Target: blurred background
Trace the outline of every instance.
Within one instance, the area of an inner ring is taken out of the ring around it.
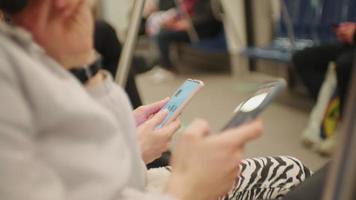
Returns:
[[[230,118],[235,107],[255,91],[261,83],[278,78],[287,79],[288,87],[284,92],[262,115],[265,125],[265,131],[262,138],[248,145],[246,156],[251,157],[282,155],[296,156],[314,171],[326,163],[334,149],[340,116],[328,114],[330,104],[324,103],[317,111],[316,107],[323,98],[325,102],[333,102],[331,91],[337,86],[329,87],[321,98],[319,93],[313,96],[304,80],[296,71],[296,67],[293,61],[293,55],[297,52],[310,47],[336,42],[340,42],[332,27],[344,22],[356,22],[355,14],[350,11],[356,8],[355,3],[351,0],[336,1],[332,0],[204,0],[148,0],[145,6],[133,62],[126,88],[134,107],[159,100],[170,95],[188,78],[199,79],[205,83],[205,87],[192,101],[182,114],[183,128],[196,118],[203,118],[208,120],[215,131],[219,130]],[[125,43],[128,28],[130,23],[134,1],[119,0],[98,1],[95,10],[98,20],[104,21],[114,29],[121,45]],[[331,121],[326,135],[323,131],[324,116],[329,116]],[[320,113],[316,119],[310,119],[311,111]],[[319,85],[331,80],[323,78]],[[333,114],[339,108],[332,107]],[[322,73],[326,77],[326,68]],[[116,69],[111,69],[114,75]]]

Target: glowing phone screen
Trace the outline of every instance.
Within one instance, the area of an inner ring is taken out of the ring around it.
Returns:
[[[189,80],[188,80],[184,82],[171,98],[170,101],[161,109],[167,109],[169,112],[165,119],[164,120],[158,127],[158,128],[162,128],[169,120],[174,114],[177,109],[182,106],[192,93],[196,91],[200,86],[201,85],[197,82]]]

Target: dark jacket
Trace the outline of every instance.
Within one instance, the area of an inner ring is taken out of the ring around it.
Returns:
[[[198,34],[201,38],[209,37],[213,37],[219,33],[223,30],[223,26],[221,22],[216,19],[213,13],[211,5],[211,0],[197,0],[196,4],[194,8],[192,19],[193,24]]]

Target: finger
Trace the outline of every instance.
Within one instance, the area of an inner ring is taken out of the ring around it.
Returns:
[[[166,134],[168,139],[171,139],[174,134],[180,129],[181,125],[181,123],[180,119],[176,119],[176,120],[171,123],[170,123],[161,129],[160,128],[160,132],[164,133],[165,134]]]
[[[207,121],[200,119],[198,119],[192,122],[190,126],[186,129],[185,134],[186,132],[185,136],[190,137],[197,138],[201,138],[206,136],[210,134],[211,131],[210,130],[209,123],[208,125]]]
[[[160,101],[147,105],[143,106],[143,111],[146,116],[148,116],[156,113],[164,107],[168,102],[170,98],[168,97],[166,97],[166,98]]]
[[[166,109],[164,109],[162,110],[157,113],[150,119],[148,121],[149,126],[154,127],[156,127],[162,123],[168,114],[168,110]]]
[[[247,142],[257,138],[262,134],[263,129],[263,125],[261,120],[255,120],[255,121],[237,128],[228,130],[228,131],[223,132],[223,134],[219,135],[219,141],[225,144],[229,144],[235,147],[236,148],[240,148],[247,143]]]

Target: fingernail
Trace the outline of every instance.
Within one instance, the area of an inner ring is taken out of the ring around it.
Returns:
[[[168,113],[169,111],[169,110],[165,108],[165,109],[162,110],[163,113]]]

